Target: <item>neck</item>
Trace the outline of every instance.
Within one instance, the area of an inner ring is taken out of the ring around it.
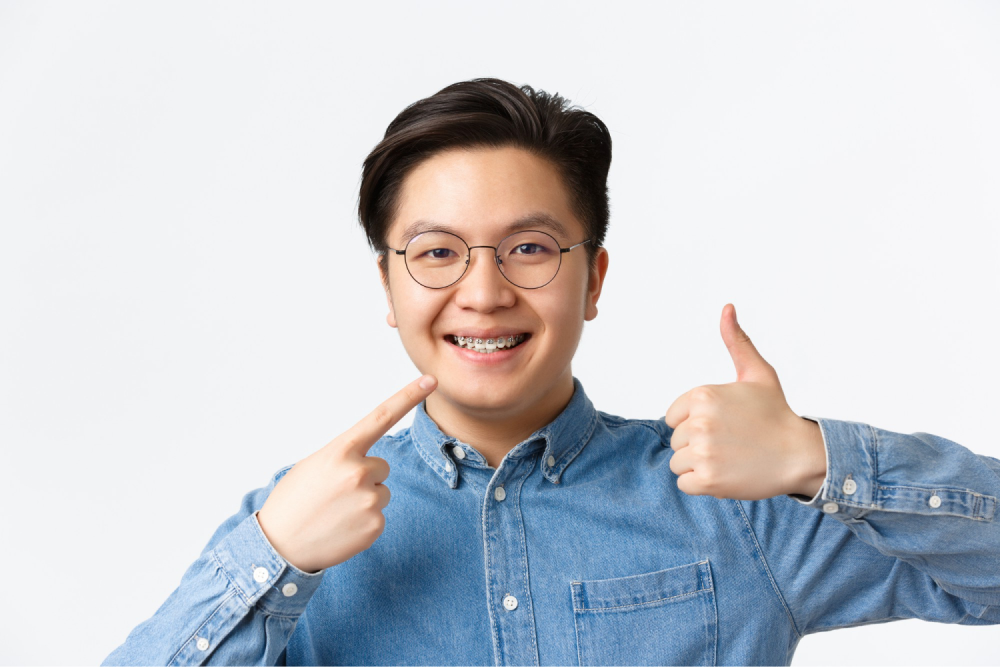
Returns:
[[[533,433],[555,419],[569,403],[573,395],[574,387],[571,372],[567,371],[565,378],[543,396],[524,405],[513,406],[505,410],[468,408],[433,392],[426,400],[425,407],[427,413],[442,432],[472,446],[482,454],[490,467],[497,468],[504,457],[510,450]]]

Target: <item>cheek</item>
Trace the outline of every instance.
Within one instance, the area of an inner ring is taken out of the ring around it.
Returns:
[[[536,314],[548,329],[557,335],[559,339],[575,338],[582,329],[586,302],[585,294],[579,290],[573,289],[549,294],[542,298],[537,299],[533,306]]]
[[[436,291],[418,287],[420,291],[415,290],[407,286],[401,289],[397,288],[392,290],[393,307],[399,332],[402,337],[413,337],[427,334],[433,321],[441,311],[447,299]]]

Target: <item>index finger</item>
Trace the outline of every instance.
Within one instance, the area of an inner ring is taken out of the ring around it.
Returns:
[[[684,421],[688,418],[690,409],[690,390],[676,399],[666,412],[664,419],[668,426],[675,429]]]
[[[430,375],[424,375],[406,386],[381,404],[365,417],[345,432],[342,436],[346,442],[346,447],[364,456],[374,444],[380,438],[405,415],[428,396],[437,387],[437,379]]]

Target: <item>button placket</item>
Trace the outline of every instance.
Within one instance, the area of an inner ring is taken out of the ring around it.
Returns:
[[[525,480],[533,471],[537,474],[539,467],[538,458],[525,456],[506,459],[493,474],[492,487],[487,487],[481,499],[484,515],[483,531],[484,549],[488,566],[487,575],[490,619],[495,638],[504,648],[504,664],[537,664],[537,635],[527,563],[526,545],[523,540],[524,526],[519,497]]]

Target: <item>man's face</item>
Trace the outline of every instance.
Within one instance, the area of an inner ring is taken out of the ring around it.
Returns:
[[[420,372],[436,375],[440,386],[428,400],[428,411],[435,405],[492,420],[530,413],[559,396],[566,401],[573,390],[570,363],[579,342],[584,321],[594,319],[607,262],[607,252],[599,248],[597,268],[589,270],[586,244],[561,255],[561,266],[553,280],[539,289],[523,289],[512,284],[500,273],[491,248],[472,249],[469,266],[460,281],[443,289],[430,289],[415,282],[408,273],[403,256],[388,252],[388,323],[397,328],[406,351]],[[552,234],[563,248],[585,240],[585,229],[571,210],[568,193],[557,170],[548,162],[518,148],[452,149],[425,160],[408,174],[401,185],[398,212],[387,233],[388,246],[402,250],[413,235],[414,222],[459,235],[470,246],[497,246],[506,235],[522,229],[537,229]],[[453,337],[465,335],[485,339],[524,334],[524,342],[510,349],[486,354],[456,346]],[[555,221],[561,230],[526,221],[542,217]]]

